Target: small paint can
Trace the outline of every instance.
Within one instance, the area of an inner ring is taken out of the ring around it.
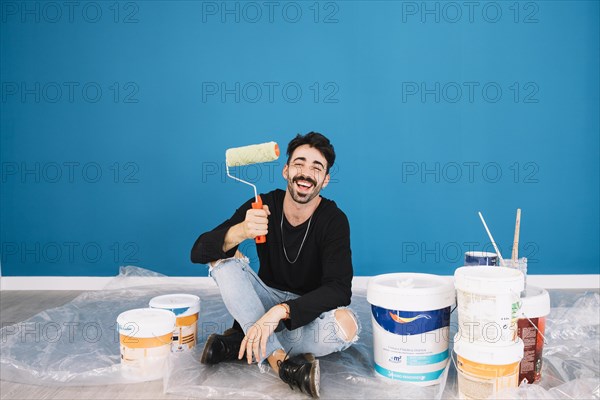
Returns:
[[[200,297],[188,294],[169,294],[155,297],[150,300],[149,304],[150,308],[168,310],[174,313],[176,317],[176,322],[172,338],[172,346],[171,351],[178,352],[190,350],[195,347],[197,340],[197,326],[199,317],[200,305]]]
[[[498,257],[496,253],[487,252],[479,251],[469,251],[465,253],[465,259],[464,266],[480,265],[495,266],[499,265],[498,261]]]
[[[175,325],[176,316],[171,311],[151,308],[131,309],[120,314],[117,318],[120,342],[121,364],[121,371],[124,378],[134,381],[149,381],[163,378],[167,367],[167,360],[170,353],[172,333]]]

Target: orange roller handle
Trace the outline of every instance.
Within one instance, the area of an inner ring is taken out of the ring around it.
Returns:
[[[257,201],[252,203],[252,208],[255,209],[263,209],[263,203],[261,198],[259,194],[256,199]],[[266,243],[266,236],[264,235],[260,235],[255,237],[255,242],[258,244]]]

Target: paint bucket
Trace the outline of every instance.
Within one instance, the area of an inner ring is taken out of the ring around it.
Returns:
[[[494,266],[498,265],[498,257],[496,253],[487,252],[479,251],[469,251],[465,253],[465,266],[479,265],[483,265]]]
[[[167,368],[166,362],[170,353],[171,339],[176,317],[171,311],[148,308],[128,310],[120,314],[117,319],[120,339],[121,369],[124,378],[134,381],[148,381],[162,378]]]
[[[438,384],[448,361],[449,328],[451,307],[455,302],[455,291],[451,281],[446,278],[434,275],[417,273],[394,273],[375,276],[370,279],[367,290],[367,300],[371,305],[373,332],[374,368],[379,375],[391,380],[414,383],[423,386]]]
[[[524,341],[524,357],[520,364],[519,383],[526,379],[528,383],[538,382],[541,378],[542,358],[546,317],[550,312],[550,298],[547,291],[539,287],[528,286],[526,292],[525,297],[521,298],[522,303],[520,315],[518,322],[518,336]]]
[[[454,350],[456,357],[459,399],[484,399],[495,395],[502,390],[518,387],[519,364],[523,356],[523,342],[519,339],[512,344],[499,346],[491,346],[468,342],[457,334],[455,337]]]
[[[173,334],[171,351],[176,352],[190,350],[196,345],[197,337],[197,329],[198,317],[200,309],[200,297],[188,294],[169,294],[155,297],[150,300],[149,305],[152,308],[168,310],[174,313],[176,317],[176,325]]]
[[[520,304],[520,294],[524,287],[524,278],[523,273],[515,269],[502,267],[480,266],[459,267],[454,274],[457,293],[458,317],[459,332],[464,340],[490,345],[508,345],[515,341],[517,334],[517,321]]]

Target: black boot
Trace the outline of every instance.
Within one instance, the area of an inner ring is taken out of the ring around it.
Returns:
[[[238,355],[241,343],[245,335],[243,332],[233,329],[227,329],[222,335],[212,334],[209,336],[205,345],[201,359],[201,364],[217,364],[224,361],[233,361],[238,359]]]
[[[314,397],[319,397],[320,374],[319,363],[312,354],[300,354],[289,358],[287,358],[282,361],[278,361],[279,371],[279,377],[293,389],[294,386],[298,387],[302,392]]]

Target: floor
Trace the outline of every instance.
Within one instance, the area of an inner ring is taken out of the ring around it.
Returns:
[[[189,399],[189,397],[180,397],[162,393],[163,381],[156,381],[136,384],[99,386],[67,387],[55,387],[28,385],[1,380],[2,376],[0,371],[0,399],[103,399]],[[40,312],[49,308],[61,306],[77,297],[82,292],[76,291],[0,291],[0,324],[4,326],[23,321]]]
[[[545,345],[545,353],[552,357],[553,363],[545,363],[562,367],[560,375],[566,381],[577,378],[594,377],[597,382],[598,372],[598,324],[597,320],[598,298],[598,288],[587,293],[594,296],[582,297],[583,292],[565,290],[551,291],[552,307],[559,311],[553,325],[555,332],[549,339],[553,346]],[[163,393],[163,381],[157,381],[135,384],[115,384],[100,386],[39,386],[16,383],[2,380],[2,369],[0,369],[0,399],[191,399],[195,397],[185,397],[186,392],[179,392],[182,396]],[[67,304],[83,292],[75,291],[0,291],[0,320],[1,326],[11,325],[26,320],[42,311]],[[205,301],[207,315],[217,313],[220,309],[213,307],[216,302]],[[567,398],[590,398],[589,393],[598,393],[597,383],[595,387],[585,392],[585,395],[575,395]],[[361,398],[368,398],[369,393],[351,392]],[[354,388],[348,381],[339,380],[338,384]],[[585,321],[585,326],[573,325],[573,321]],[[576,300],[586,300],[575,308],[572,308]],[[0,339],[0,349],[5,342],[5,338]],[[551,378],[549,370],[545,379]],[[287,387],[280,385],[279,389],[284,388],[287,393]],[[290,398],[297,398],[292,396],[296,392],[290,392]],[[575,394],[581,391],[570,391]]]

